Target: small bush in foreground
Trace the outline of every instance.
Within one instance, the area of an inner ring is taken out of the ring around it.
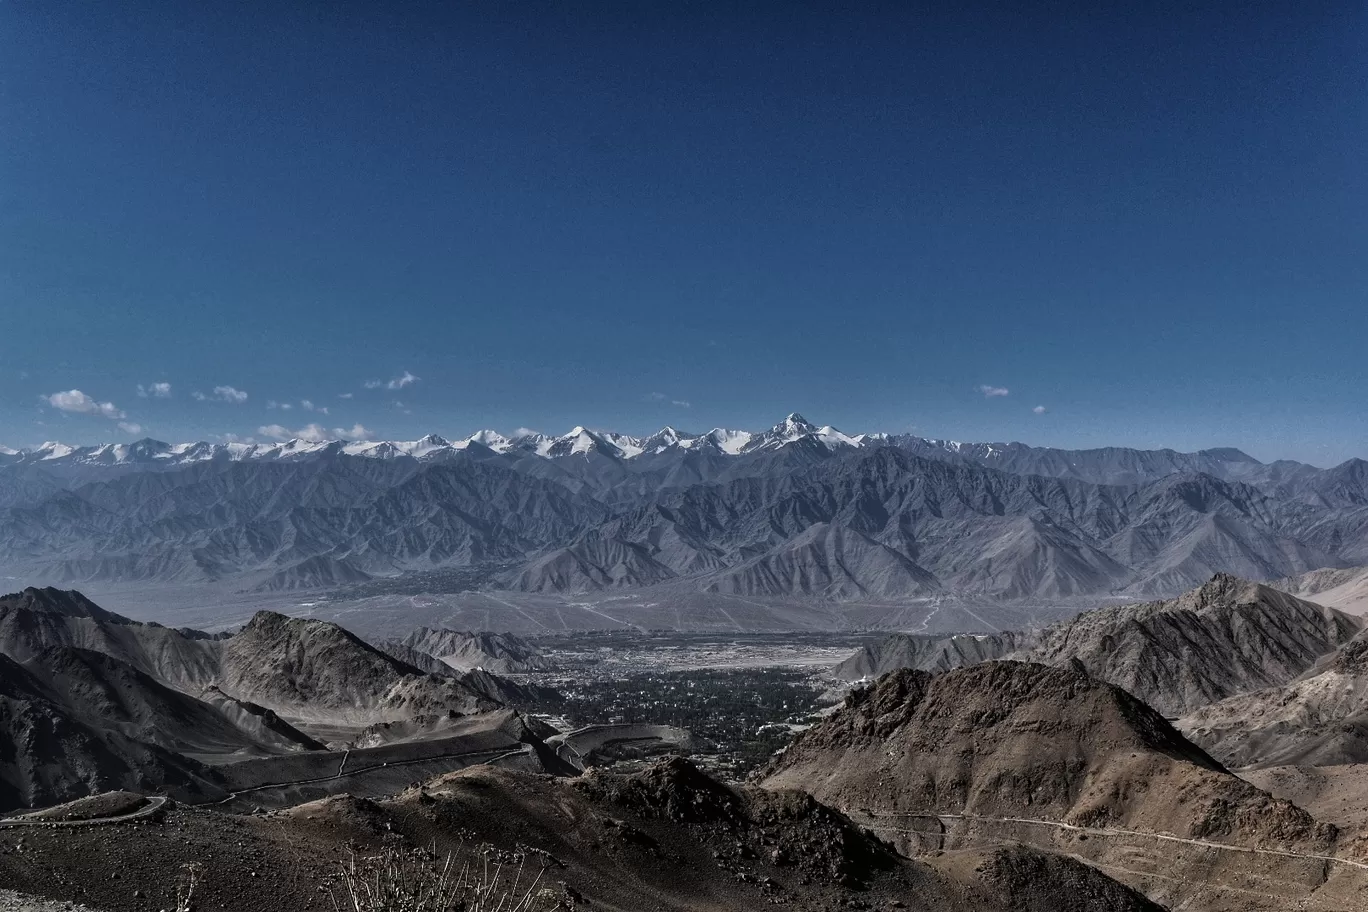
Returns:
[[[460,861],[454,853],[442,858],[423,850],[408,850],[390,842],[375,855],[355,856],[343,865],[331,897],[338,912],[546,912],[558,908],[572,908],[557,901],[560,891],[542,883],[545,869],[538,854],[522,852],[508,853],[485,847]]]

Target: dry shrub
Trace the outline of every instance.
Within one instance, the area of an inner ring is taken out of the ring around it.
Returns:
[[[449,854],[443,858],[423,849],[407,849],[395,842],[386,842],[377,854],[358,856],[355,852],[343,866],[331,893],[336,912],[540,912],[569,907],[559,902],[559,891],[543,885],[545,866],[539,852],[501,852],[485,845],[471,853]]]

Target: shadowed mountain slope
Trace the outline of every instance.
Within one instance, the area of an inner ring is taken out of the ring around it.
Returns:
[[[6,656],[0,655],[0,810],[48,805],[111,789],[166,792],[185,798],[207,797],[222,794],[211,771],[156,742],[135,737],[157,734],[153,713],[174,707],[182,713],[177,722],[208,722],[206,737],[233,737],[226,724],[208,718],[172,691],[151,687],[144,693],[110,693],[127,684],[120,676],[138,676],[131,668],[84,670],[54,690],[47,675],[40,676]],[[44,657],[58,665],[59,677],[65,664],[86,665],[90,655],[61,649]],[[89,665],[119,664],[107,659]],[[157,740],[177,740],[175,735]]]

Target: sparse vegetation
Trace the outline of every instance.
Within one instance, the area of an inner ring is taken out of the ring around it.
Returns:
[[[387,842],[376,854],[353,856],[342,867],[331,895],[336,912],[549,912],[554,909],[572,909],[574,905],[562,902],[559,891],[544,882],[545,868],[535,852],[505,852],[486,846],[463,858],[454,853],[441,857],[428,850],[406,848],[395,842]]]
[[[194,912],[193,900],[195,891],[203,872],[203,864],[199,862],[191,862],[181,866],[181,875],[177,883],[177,896],[175,912]]]

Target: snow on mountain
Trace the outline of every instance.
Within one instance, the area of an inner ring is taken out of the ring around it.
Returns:
[[[494,430],[484,429],[475,433],[465,440],[458,442],[457,446],[464,447],[472,443],[480,444],[498,453],[506,453],[511,447],[514,441]]]
[[[715,428],[699,440],[706,439],[724,453],[731,455],[738,455],[743,451],[756,435],[746,431],[737,431]]]

